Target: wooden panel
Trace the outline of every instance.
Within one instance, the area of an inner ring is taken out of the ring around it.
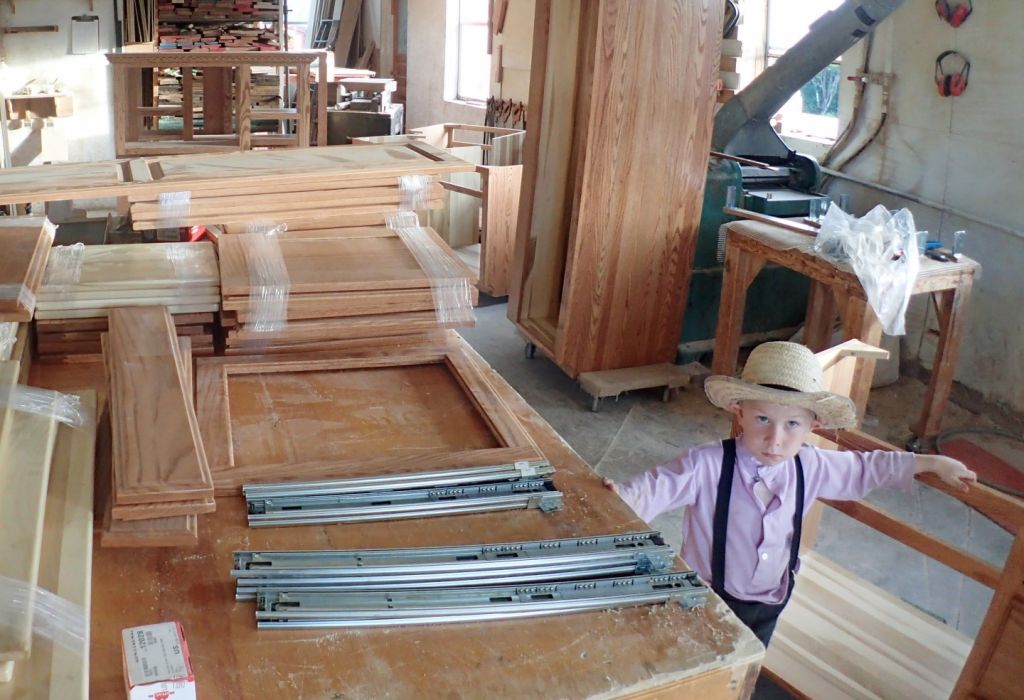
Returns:
[[[369,226],[386,224],[388,215],[403,210],[401,204],[386,204],[351,206],[337,206],[328,204],[301,208],[288,207],[266,210],[251,208],[247,211],[230,213],[192,214],[180,217],[143,219],[135,218],[132,222],[133,230],[139,231],[157,228],[182,226],[243,224],[247,225],[262,225],[270,221],[277,225],[284,224],[290,228],[299,224],[305,225],[314,224],[321,226],[337,225],[342,226]],[[424,202],[423,209],[428,210],[443,206],[443,199],[431,199]]]
[[[538,124],[527,132],[523,155],[525,187],[520,199],[513,280],[509,301],[509,318],[514,321],[531,321],[543,324],[545,347],[553,347],[571,208],[573,173],[571,165],[577,86],[576,76],[581,7],[578,2],[557,2],[538,0],[535,9],[534,39],[529,102],[531,113],[539,116]]]
[[[430,331],[440,327],[436,312],[431,310],[420,312],[394,313],[375,315],[366,315],[341,318],[290,320],[281,331],[255,330],[247,327],[231,328],[228,332],[228,344],[233,345],[248,342],[258,348],[260,344],[279,341],[301,342],[306,341],[383,337]]]
[[[285,183],[302,183],[317,190],[323,182],[360,182],[368,178],[377,179],[412,174],[435,174],[471,171],[474,166],[426,144],[398,144],[381,146],[342,146],[219,154],[170,156],[142,159],[10,168],[0,172],[0,204],[111,196],[154,196],[158,193],[223,188],[250,188],[243,191],[258,193]]]
[[[307,293],[430,288],[430,280],[403,241],[396,235],[380,238],[353,238],[342,235],[327,238],[284,237],[277,240],[290,279],[290,294]],[[224,297],[248,295],[251,287],[245,237],[226,236],[220,242],[221,287]],[[423,229],[443,253],[447,247],[431,229]],[[454,256],[449,256],[456,267],[462,266]],[[473,274],[463,267],[466,277]]]
[[[312,319],[328,317],[340,317],[397,313],[413,311],[433,311],[435,306],[432,291],[423,289],[413,290],[350,292],[343,294],[326,293],[320,294],[298,294],[289,296],[287,313],[289,320]],[[238,321],[245,322],[249,320],[250,300],[244,297],[234,297],[223,300],[222,305],[225,310],[236,310]]]
[[[600,1],[587,138],[566,269],[566,283],[555,351],[559,365],[574,377],[578,372],[669,362],[675,358],[699,222],[711,132],[723,0],[663,0],[638,4],[620,0]]]
[[[29,322],[32,318],[36,294],[41,283],[55,230],[49,222],[39,218],[17,217],[7,221],[0,221],[0,237],[3,241],[4,253],[0,258],[0,322],[6,321]]]
[[[47,272],[47,282],[40,288],[40,299],[58,299],[79,296],[94,298],[96,294],[113,293],[123,290],[131,290],[131,297],[139,290],[168,290],[218,287],[219,281],[216,255],[212,242],[184,243],[88,245],[82,248],[77,282],[69,283],[61,271],[69,268],[70,264],[64,257],[55,255]]]
[[[971,646],[971,639],[813,553],[804,556],[798,590],[781,617],[765,660],[764,666],[807,697],[850,698],[878,698],[897,697],[909,700],[928,700],[949,695]]]
[[[401,203],[402,196],[396,177],[390,186],[368,187],[363,188],[353,187],[334,190],[325,188],[314,193],[274,192],[263,194],[256,201],[251,194],[196,199],[190,202],[188,210],[190,216],[214,217],[220,214],[232,214],[254,210],[271,211],[276,207],[293,208],[309,206],[322,207],[331,205],[348,206]],[[147,220],[159,219],[162,214],[162,205],[157,202],[138,202],[131,206],[132,217]],[[426,196],[431,199],[440,199],[443,195],[440,184],[432,184],[426,190]]]
[[[495,136],[491,142],[492,148],[488,155],[488,166],[504,166],[521,165],[523,161],[523,152],[526,136],[525,130],[517,133]]]
[[[128,508],[128,518],[114,518],[112,441],[109,411],[105,411],[99,428],[98,473],[97,483],[103,484],[103,491],[98,501],[102,510],[101,547],[148,547],[193,546],[198,543],[197,514],[203,512],[212,512],[216,506],[212,498],[201,502],[183,501],[145,504]],[[177,343],[182,361],[183,381],[191,401],[194,395],[192,365],[191,338],[178,338]],[[182,513],[183,505],[187,511]]]
[[[231,493],[246,481],[291,480],[376,474],[413,469],[433,469],[539,458],[534,444],[503,402],[495,398],[478,365],[461,351],[418,351],[379,349],[357,353],[319,353],[300,360],[298,356],[204,359],[197,361],[198,411],[218,493]],[[270,415],[276,427],[272,432],[265,429]]]
[[[60,424],[57,434],[47,490],[38,581],[38,586],[79,607],[84,613],[82,620],[88,624],[90,607],[93,516],[93,495],[95,436],[95,425],[74,429]],[[0,684],[0,700],[19,698],[48,698],[52,700],[85,700],[88,696],[88,645],[83,643],[81,650],[71,650],[42,635],[35,635],[30,658],[16,663],[10,684]],[[95,391],[81,391],[82,408],[94,417],[97,407]]]
[[[185,383],[173,323],[163,306],[133,309],[115,309],[110,312],[108,356],[111,391],[111,421],[113,436],[113,458],[116,489],[113,500],[119,505],[202,499],[212,495],[212,481],[189,389]]]
[[[22,593],[23,604],[0,628],[0,662],[27,658],[31,648],[35,591],[38,581],[47,487],[57,427],[54,416],[29,413],[7,408],[0,409],[0,511],[3,517],[3,526],[0,530],[0,577],[22,583],[26,586]],[[8,361],[0,364],[0,387],[11,388],[21,370],[17,362]]]
[[[483,240],[481,249],[479,288],[489,295],[499,297],[509,294],[511,271],[518,217],[522,174],[522,165],[501,167],[487,167],[484,176],[483,222]]]

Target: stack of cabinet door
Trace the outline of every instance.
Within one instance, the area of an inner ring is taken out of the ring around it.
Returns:
[[[220,291],[216,252],[211,242],[185,243],[95,245],[78,244],[55,248],[48,263],[45,280],[39,292],[36,311],[36,339],[38,354],[42,361],[96,360],[101,352],[100,335],[108,330],[107,316],[110,309],[121,307],[166,306],[172,315],[177,335],[190,337],[192,352],[199,356],[213,354],[215,313],[219,309]]]
[[[179,546],[197,543],[197,515],[214,511],[213,483],[195,411],[192,366],[188,337],[178,338],[169,314],[163,306],[112,309],[109,320],[109,332],[102,336],[104,364],[110,391],[109,416],[101,441],[102,464],[110,468],[109,481],[104,475],[104,521],[100,542],[102,546]]]
[[[293,232],[269,236],[261,234],[227,234],[220,237],[219,252],[223,311],[221,315],[227,354],[275,351],[326,349],[333,341],[397,336],[433,331],[441,327],[470,324],[477,297],[472,273],[430,227],[417,227],[413,232],[420,244],[415,254],[405,239],[392,229],[380,227]],[[453,304],[462,318],[445,317]],[[426,249],[430,266],[425,270],[421,257]],[[435,279],[438,267],[446,271],[444,280]]]
[[[529,104],[531,118],[523,155],[524,172],[508,315],[524,335],[572,377],[582,373],[674,361],[700,218],[716,93],[724,4],[721,0],[537,0]]]

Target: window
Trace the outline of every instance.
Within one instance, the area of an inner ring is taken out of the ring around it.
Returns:
[[[834,141],[838,132],[839,89],[841,83],[839,60],[826,67],[796,93],[778,112],[783,133]],[[765,64],[771,65],[806,35],[811,24],[827,12],[835,9],[841,5],[843,0],[767,0],[767,15],[765,45]]]
[[[446,98],[481,104],[486,101],[490,92],[490,57],[487,51],[489,26],[488,19],[488,0],[448,0],[446,48]]]
[[[312,12],[313,0],[287,0],[286,7],[286,13],[288,32],[288,48],[292,50],[301,50],[310,46],[307,36],[310,29],[309,25]]]

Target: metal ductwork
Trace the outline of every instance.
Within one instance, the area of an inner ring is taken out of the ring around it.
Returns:
[[[904,0],[849,0],[841,6],[826,14],[811,26],[808,34],[724,106],[715,118],[711,149],[731,154],[766,159],[780,158],[788,161],[792,154],[772,128],[769,121],[788,100],[820,71],[877,26],[902,4]]]

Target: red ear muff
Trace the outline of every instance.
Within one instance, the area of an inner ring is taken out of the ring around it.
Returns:
[[[954,8],[950,6],[949,0],[936,0],[935,7],[938,16],[955,28],[960,26],[970,15],[973,11],[973,0],[969,0],[964,4],[958,5]]]
[[[948,91],[950,96],[961,96],[966,88],[966,79],[960,73],[945,77],[948,83]]]
[[[967,88],[971,63],[963,54],[953,50],[942,52],[936,59],[935,66],[935,80],[938,92],[942,97],[961,96]],[[959,58],[962,63],[960,70],[956,72],[948,72],[943,63],[952,58]]]
[[[973,10],[972,4],[968,3],[968,4],[958,6],[953,12],[948,21],[955,28],[959,27],[970,15]]]
[[[937,81],[938,91],[941,96],[946,97],[950,96],[951,84],[951,80],[952,76],[947,75],[942,77]]]

